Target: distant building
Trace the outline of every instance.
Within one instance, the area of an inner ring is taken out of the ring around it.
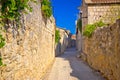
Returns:
[[[71,39],[76,40],[76,35],[74,33],[71,37]]]
[[[71,47],[76,47],[76,35],[74,33],[71,37]]]
[[[70,36],[71,38],[70,31],[63,28],[56,28],[56,30],[59,30],[60,34],[60,40],[56,45],[56,56],[61,55],[59,54],[63,54],[66,48],[69,47],[71,42],[69,41],[71,41]]]
[[[82,13],[81,17],[82,19],[82,24],[83,28],[86,24],[91,24],[96,22],[97,21],[101,20],[105,22],[106,23],[112,23],[118,18],[120,18],[120,0],[83,0],[82,3],[82,7],[81,5],[80,9]]]

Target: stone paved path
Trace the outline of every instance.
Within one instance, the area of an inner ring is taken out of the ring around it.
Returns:
[[[67,49],[65,53],[62,55],[58,57],[56,57],[56,59],[51,71],[49,74],[49,76],[47,80],[106,80],[102,78],[102,76],[101,78],[99,74],[95,72],[90,68],[81,60],[76,57],[77,53],[76,55],[76,51],[75,48],[69,48],[71,49]]]

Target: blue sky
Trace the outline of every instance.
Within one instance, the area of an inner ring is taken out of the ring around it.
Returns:
[[[53,14],[56,20],[56,25],[59,27],[64,28],[71,31],[71,33],[73,33],[74,35],[75,31],[75,21],[77,18],[77,16],[79,12],[78,7],[80,6],[81,2],[81,0],[51,0],[53,8]]]

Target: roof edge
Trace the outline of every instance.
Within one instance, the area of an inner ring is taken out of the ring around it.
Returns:
[[[85,0],[85,3],[88,4],[120,4],[120,1],[116,0],[118,1],[102,1],[104,2],[100,1],[102,2],[96,2],[98,1],[94,2],[91,0]]]

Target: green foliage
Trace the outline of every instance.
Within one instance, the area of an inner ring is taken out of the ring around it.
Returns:
[[[85,26],[85,29],[83,33],[84,36],[91,37],[92,34],[96,28],[96,26],[92,24],[89,24]]]
[[[2,27],[7,26],[7,27],[11,27],[10,26],[11,23],[13,28],[14,26],[14,24],[19,24],[20,22],[20,18],[23,13],[25,13],[32,12],[32,8],[29,4],[30,1],[35,2],[37,1],[35,0],[0,0],[0,30],[2,30],[1,26]],[[5,43],[5,40],[1,34],[0,35],[0,48],[4,47]],[[0,66],[4,65],[2,61],[2,59],[0,56]],[[18,25],[17,26],[18,28]]]
[[[28,9],[31,13],[32,9],[29,5],[28,2],[31,0],[1,0],[0,2],[2,6],[1,7],[1,14],[0,18],[4,19],[13,20],[18,20],[21,15],[20,13],[25,12],[26,13]]]
[[[52,14],[52,9],[51,4],[49,0],[42,0],[41,6],[42,8],[43,15],[45,18],[49,18]]]
[[[77,24],[77,26],[80,31],[81,33],[82,31],[82,20],[80,19],[78,19]]]
[[[106,24],[101,21],[97,22],[93,24],[89,24],[85,26],[85,29],[83,33],[84,36],[91,37],[93,32],[94,32],[97,27],[102,27],[106,25]]]
[[[55,32],[55,43],[58,43],[60,39],[60,32],[61,31],[57,30]]]
[[[3,29],[1,27],[4,27],[5,26],[9,28],[9,27],[13,27],[13,29],[15,25],[18,27],[20,27],[20,18],[22,14],[23,16],[23,13],[27,13],[32,11],[32,9],[30,5],[29,4],[30,1],[31,1],[35,2],[36,0],[0,0],[0,29],[1,30]],[[2,35],[0,35],[0,48],[1,48],[5,45],[5,41],[3,37],[2,39]]]
[[[5,40],[1,34],[0,35],[0,48],[4,47],[5,45]]]
[[[102,27],[106,25],[101,19],[100,21],[93,24],[94,25],[97,27]]]
[[[4,65],[3,64],[1,56],[0,59],[0,66]]]
[[[3,64],[2,59],[0,56],[0,66],[6,66],[6,64]]]

